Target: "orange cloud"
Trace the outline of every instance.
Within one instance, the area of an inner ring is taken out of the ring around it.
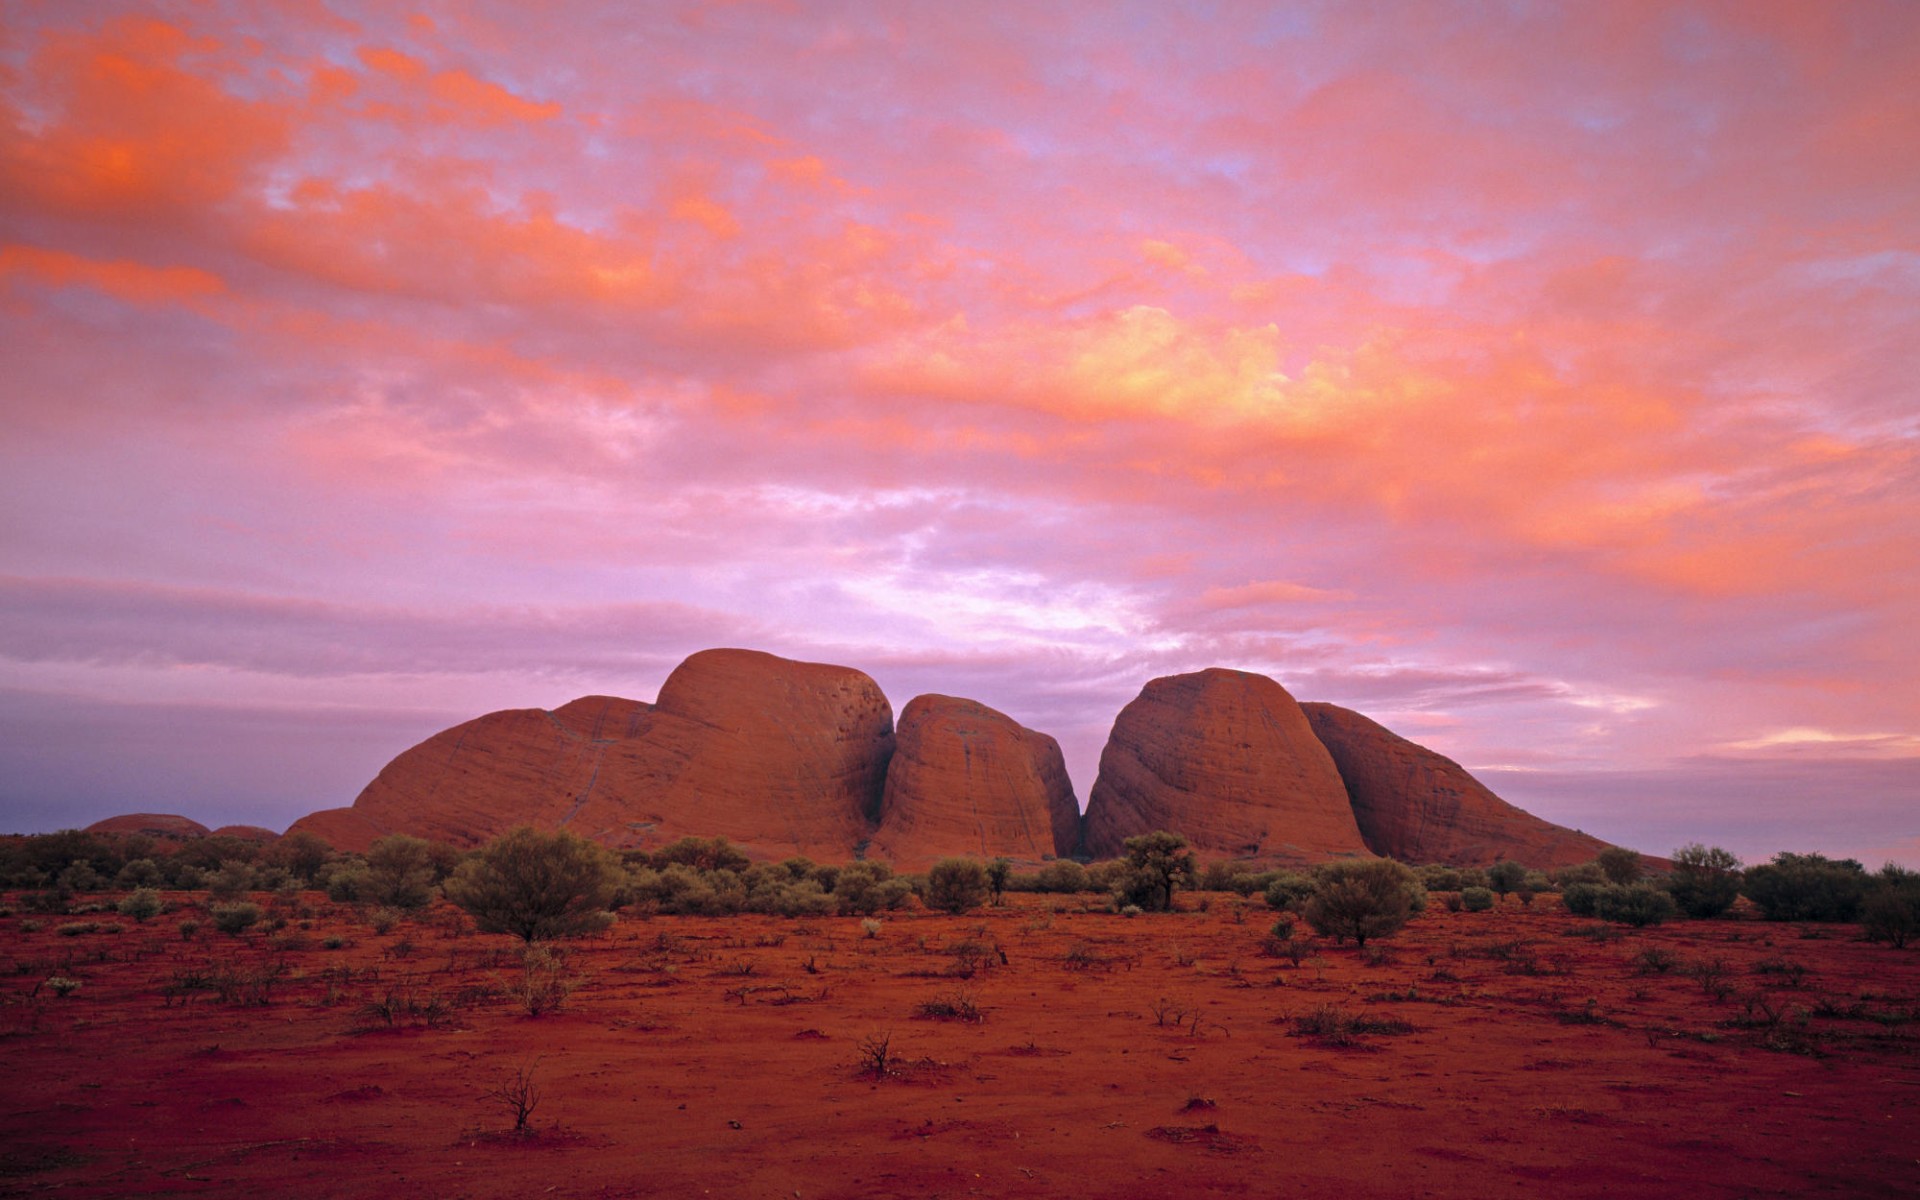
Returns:
[[[154,267],[131,260],[99,261],[64,252],[16,244],[0,246],[0,276],[30,276],[56,287],[85,286],[130,302],[150,306],[205,298],[225,292],[225,284],[219,277],[200,269],[180,266]]]
[[[209,206],[227,200],[251,171],[286,143],[287,112],[275,103],[240,98],[185,63],[219,50],[217,41],[193,38],[177,26],[153,19],[126,17],[112,21],[96,34],[64,34],[48,38],[35,53],[30,69],[39,100],[51,109],[51,119],[29,125],[17,111],[8,112],[0,137],[0,190],[66,212],[125,213],[155,207]]]

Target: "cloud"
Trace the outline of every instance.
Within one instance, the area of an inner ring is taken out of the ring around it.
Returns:
[[[149,11],[115,3],[23,13],[0,52],[1,561],[8,670],[53,693],[101,684],[258,703],[314,688],[491,687],[640,686],[701,645],[737,642],[874,669],[892,689],[967,692],[1063,739],[1084,795],[1110,718],[1150,676],[1218,664],[1270,671],[1298,695],[1356,705],[1465,762],[1507,763],[1535,776],[1720,757],[1746,764],[1895,755],[1919,720],[1909,599],[1920,587],[1920,442],[1908,401],[1920,260],[1907,168],[1920,23],[1902,6],[1395,6],[1389,13],[1145,10],[1117,23],[1076,5],[977,13],[818,8],[440,10],[420,21],[359,4]]]

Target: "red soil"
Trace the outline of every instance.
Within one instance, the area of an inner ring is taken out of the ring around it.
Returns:
[[[1727,921],[1681,923],[1598,942],[1549,898],[1481,915],[1430,910],[1381,947],[1383,962],[1328,943],[1299,965],[1260,953],[1271,913],[1228,896],[1207,897],[1209,911],[1134,918],[1082,911],[1080,898],[1018,897],[1014,906],[959,917],[894,913],[868,938],[859,919],[627,918],[607,934],[565,947],[577,985],[562,1010],[533,1018],[498,988],[518,973],[515,942],[472,933],[445,907],[381,934],[310,893],[278,934],[179,936],[180,911],[142,925],[111,915],[0,918],[1,1195],[142,1196],[1258,1196],[1602,1196],[1913,1195],[1920,1168],[1920,953],[1857,942],[1854,929]],[[1324,1005],[1413,1025],[1342,1049],[1298,1036],[1288,1020]],[[248,971],[282,962],[263,1007],[200,990],[167,995],[195,963]],[[510,1110],[487,1093],[528,1063],[541,1093],[530,1138],[509,1135]],[[1637,975],[1633,960],[1649,948],[1688,964],[1724,959],[1728,994],[1718,1000],[1682,969]],[[921,1005],[964,989],[985,1015],[978,1023],[916,1016]],[[861,1041],[890,1031],[894,1074],[863,1073]],[[369,1007],[398,987],[418,1002],[390,1028]],[[973,977],[957,978],[954,944],[987,944]],[[42,983],[56,974],[81,983],[62,998]],[[450,1007],[430,1023],[418,1010],[430,997]],[[120,927],[63,935],[75,920]]]

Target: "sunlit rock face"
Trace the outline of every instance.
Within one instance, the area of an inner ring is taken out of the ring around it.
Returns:
[[[925,694],[912,700],[902,711],[880,812],[880,824],[867,854],[905,870],[921,870],[943,856],[1007,857],[1026,864],[1073,853],[1079,840],[1080,815],[1058,743],[1048,735],[1029,730],[998,711],[968,699]]]
[[[1361,835],[1374,853],[1408,862],[1483,866],[1504,858],[1547,870],[1590,860],[1608,843],[1548,822],[1502,800],[1452,760],[1397,735],[1363,715],[1335,705],[1310,702],[1301,706],[1317,737],[1327,747],[1343,779]]]
[[[83,831],[90,833],[147,836],[180,839],[204,837],[210,833],[208,827],[187,817],[171,814],[152,814],[139,813],[117,815],[91,824]]]
[[[392,761],[348,809],[325,810],[295,823],[343,849],[360,850],[385,833],[399,832],[475,845],[520,824],[566,828],[614,846],[653,846],[684,836],[726,836],[760,858],[802,854],[828,861],[850,860],[868,838],[876,818],[893,744],[891,707],[872,679],[851,668],[796,662],[756,651],[725,649],[695,653],[671,674],[654,705],[611,697],[585,697],[551,712],[535,709],[496,712],[436,734]]]
[[[1181,833],[1201,856],[1309,862],[1336,856],[1368,854],[1336,766],[1291,695],[1273,679],[1247,672],[1216,668],[1152,680],[1119,715],[1104,751],[1085,817],[1085,848],[1094,859],[1120,855],[1127,837],[1161,829]]]

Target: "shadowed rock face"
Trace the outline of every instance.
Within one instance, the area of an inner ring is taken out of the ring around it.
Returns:
[[[1152,680],[1120,714],[1104,751],[1086,815],[1085,848],[1095,859],[1121,855],[1125,838],[1160,829],[1180,832],[1203,857],[1246,857],[1286,861],[1314,861],[1341,854],[1368,854],[1335,764],[1310,727],[1298,704],[1275,680],[1257,674],[1216,668]]]
[[[1302,707],[1316,735],[1329,751],[1343,778],[1362,837],[1375,853],[1408,862],[1485,866],[1505,857],[1543,870],[1589,861],[1608,843],[1548,822],[1503,801],[1453,761],[1397,735],[1357,712],[1326,703],[1306,703]]]
[[[880,825],[868,854],[904,870],[921,870],[943,856],[1005,857],[1028,862],[1072,854],[1079,840],[1079,812],[1059,746],[1052,737],[1025,728],[1007,716],[974,701],[937,695],[915,697],[902,711],[882,802]]]
[[[211,831],[206,826],[189,818],[171,814],[123,814],[98,821],[86,827],[84,832],[127,835],[143,834],[148,836],[181,839],[204,837]]]
[[[610,697],[585,697],[551,712],[534,709],[497,712],[439,733],[390,762],[349,809],[324,810],[294,824],[344,849],[361,850],[390,831],[475,845],[520,824],[564,828],[615,846],[653,846],[688,835],[728,837],[756,856],[774,858],[798,854],[834,861],[850,859],[866,838],[878,808],[893,743],[891,707],[870,677],[849,668],[795,662],[760,652],[728,649],[695,653],[670,675],[654,705]]]

